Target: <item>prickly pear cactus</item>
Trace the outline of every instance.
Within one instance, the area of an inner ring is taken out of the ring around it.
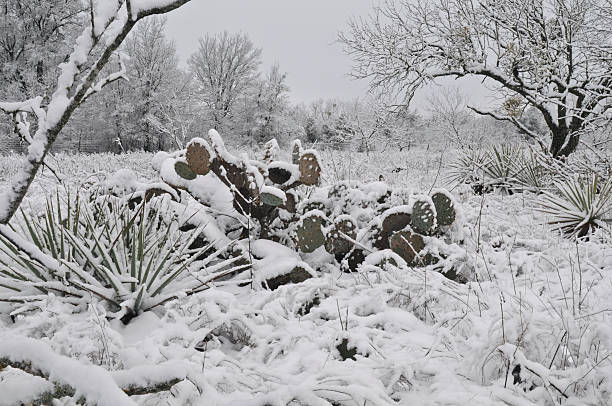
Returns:
[[[300,155],[301,157],[303,151],[301,141],[297,139],[293,141],[292,146],[292,163],[297,165],[299,163]]]
[[[283,207],[284,209],[290,213],[296,213],[297,211],[297,206],[299,198],[298,193],[293,190],[289,190],[285,192],[286,197],[286,201]]]
[[[382,228],[383,232],[390,236],[393,232],[402,230],[411,223],[411,207],[403,205],[405,206],[399,206],[389,209],[383,213],[382,218]]]
[[[277,140],[274,138],[266,142],[264,147],[265,149],[264,157],[263,158],[263,162],[268,163],[272,162],[275,159],[278,154],[280,150]]]
[[[414,204],[413,206],[410,225],[414,231],[426,235],[431,235],[435,231],[436,225],[436,216],[435,207],[432,201],[427,197],[420,197]]]
[[[342,236],[345,235],[354,240],[357,235],[357,225],[355,220],[349,215],[340,215],[334,221],[334,223],[328,231],[325,246],[326,251],[332,254],[347,254],[353,247],[353,243]]]
[[[386,250],[377,251],[368,255],[365,259],[364,262],[369,265],[384,269],[388,265],[396,266],[405,265],[405,260],[396,253],[390,249],[384,249]]]
[[[319,184],[321,169],[317,155],[314,151],[305,151],[300,157],[298,163],[299,170],[300,176],[300,181],[305,185],[311,186]]]
[[[287,168],[285,163],[281,162],[272,162],[268,167],[268,177],[270,181],[278,185],[282,185],[290,181],[292,177],[291,171]]]
[[[366,257],[363,250],[361,248],[355,247],[346,255],[344,259],[341,263],[341,268],[344,272],[348,273],[352,272],[356,272],[358,268],[364,261]]]
[[[210,161],[212,149],[206,141],[200,138],[193,138],[187,146],[185,157],[188,165],[192,171],[199,175],[206,175],[210,170]]]
[[[187,163],[180,161],[176,161],[174,165],[174,169],[177,174],[178,175],[182,178],[186,180],[192,180],[196,179],[197,175],[189,166]]]
[[[302,253],[310,253],[325,244],[325,236],[322,227],[325,220],[324,215],[321,211],[313,210],[303,215],[295,230],[295,243]]]
[[[391,250],[404,259],[408,264],[413,265],[418,264],[419,257],[419,253],[426,247],[422,236],[414,232],[407,230],[394,233],[390,242]]]
[[[278,189],[274,187],[268,186],[264,186],[260,192],[259,196],[261,203],[270,206],[276,207],[284,205],[287,199],[285,193]]]
[[[436,211],[437,217],[436,215],[437,224],[441,226],[449,226],[455,221],[456,217],[456,211],[454,206],[454,202],[448,194],[448,192],[442,191],[438,191],[433,194],[431,198],[434,204]]]
[[[313,198],[307,200],[303,202],[301,209],[301,212],[305,214],[313,210],[318,210],[324,213],[325,213],[329,210],[328,209],[325,203],[322,199],[317,199]]]

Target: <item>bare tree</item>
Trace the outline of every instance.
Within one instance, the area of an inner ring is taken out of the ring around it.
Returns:
[[[0,8],[0,99],[13,98],[27,99],[46,92],[53,85],[54,69],[69,52],[68,42],[78,35],[79,22],[84,8],[80,0],[51,0],[39,1],[17,0],[2,0]]]
[[[18,130],[29,144],[23,167],[13,179],[7,189],[0,192],[0,224],[6,224],[14,215],[56,138],[79,105],[92,95],[98,92],[106,85],[124,77],[125,67],[119,57],[120,70],[102,78],[98,78],[101,71],[138,21],[150,15],[163,14],[179,7],[190,0],[90,0],[87,19],[82,32],[76,40],[72,53],[68,56],[67,61],[61,64],[56,89],[47,104],[41,95],[21,102],[0,102],[0,110],[12,116]],[[37,119],[36,133],[32,136],[27,118],[31,115]]]
[[[480,139],[473,139],[473,132],[467,127],[471,120],[467,104],[467,96],[457,87],[451,86],[441,88],[436,92],[432,92],[427,98],[429,110],[432,115],[432,119],[438,123],[444,132],[446,137],[457,143],[462,148],[471,148],[473,143],[479,143]]]
[[[545,120],[551,139],[548,149],[553,156],[567,156],[576,149],[582,133],[609,118],[611,109],[612,73],[612,0],[387,0],[367,19],[351,21],[349,31],[339,36],[355,63],[354,75],[359,78],[369,78],[374,87],[381,87],[404,94],[408,103],[418,88],[435,78],[477,75],[495,83],[510,96],[518,96],[525,103],[538,110]],[[478,113],[511,122],[531,137],[542,143],[541,136],[523,125],[516,117],[491,110],[487,111],[471,108]]]
[[[167,39],[165,35],[167,17],[157,16],[140,21],[130,36],[126,39],[124,49],[129,58],[128,69],[131,85],[140,97],[135,100],[132,94],[129,98],[134,102],[135,120],[138,124],[138,131],[137,138],[144,141],[143,146],[145,151],[153,151],[161,148],[159,136],[157,146],[154,142],[154,131],[148,119],[156,114],[155,109],[158,105],[163,93],[169,93],[172,79],[178,75],[178,61],[174,42]]]
[[[258,75],[258,69],[261,63],[261,49],[255,48],[250,39],[244,34],[231,34],[226,31],[215,35],[207,35],[199,40],[199,49],[189,58],[189,64],[200,88],[204,103],[212,116],[213,124],[217,129],[221,128],[230,117],[235,104],[240,95],[254,82]]]

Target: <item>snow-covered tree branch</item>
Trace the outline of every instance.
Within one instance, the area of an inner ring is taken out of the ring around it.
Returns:
[[[101,72],[128,34],[139,20],[151,15],[161,14],[174,10],[190,0],[97,0],[90,2],[90,8],[82,31],[76,40],[73,50],[66,62],[61,64],[56,89],[48,101],[46,107],[42,107],[42,95],[24,102],[0,102],[0,110],[11,115],[20,112],[37,115],[38,123],[35,135],[21,135],[31,140],[25,159],[25,163],[19,174],[14,178],[8,188],[0,194],[0,223],[6,225],[18,208],[37,172],[58,135],[69,120],[72,114],[84,100],[107,84],[119,79],[123,75],[122,70],[105,78],[99,78]],[[23,131],[28,126],[20,126]]]
[[[355,61],[353,75],[358,78],[369,78],[373,87],[380,87],[403,93],[408,103],[416,90],[436,78],[474,76],[481,77],[501,88],[504,93],[517,97],[538,110],[547,124],[551,139],[548,149],[553,156],[567,156],[575,150],[580,140],[580,135],[610,118],[612,85],[612,2],[608,0],[571,1],[567,0],[505,0],[501,1],[447,0],[426,1],[388,0],[376,8],[372,18],[351,21],[349,30],[339,38]],[[484,112],[494,118],[495,112]]]

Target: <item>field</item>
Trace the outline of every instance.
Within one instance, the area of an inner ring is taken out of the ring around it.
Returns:
[[[57,388],[40,374],[82,388],[53,404],[71,405],[80,398],[103,405],[369,405],[604,405],[612,403],[612,307],[612,241],[606,233],[595,234],[588,242],[564,238],[547,224],[547,217],[537,210],[541,197],[533,193],[475,195],[469,186],[447,184],[449,165],[457,153],[448,149],[416,147],[409,150],[360,153],[321,151],[323,186],[342,180],[384,181],[395,188],[405,188],[417,194],[441,187],[449,189],[460,206],[452,237],[462,243],[452,259],[455,267],[469,276],[467,282],[458,283],[429,268],[387,266],[346,274],[330,261],[318,261],[315,278],[271,290],[223,281],[195,295],[181,297],[133,319],[127,326],[109,317],[103,304],[92,297],[87,307],[75,307],[51,295],[9,317],[9,305],[0,303],[0,351],[35,351],[42,373],[3,366],[0,352],[0,406],[30,402]],[[158,175],[151,165],[152,154],[134,153],[122,155],[55,155],[30,189],[24,208],[38,213],[44,206],[44,196],[53,196],[58,186],[72,190],[91,188],[119,169],[130,168],[143,179],[156,182]],[[173,383],[149,395],[132,395],[127,403],[118,387],[153,386],[165,381]],[[14,175],[19,156],[0,157],[0,186]],[[350,344],[355,352],[348,357],[337,347]],[[219,340],[206,340],[213,333]]]

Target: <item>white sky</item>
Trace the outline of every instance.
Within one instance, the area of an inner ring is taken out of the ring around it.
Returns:
[[[216,33],[224,30],[247,33],[256,46],[263,49],[264,69],[276,62],[280,65],[281,70],[287,72],[293,102],[308,102],[321,98],[351,99],[364,96],[368,87],[366,81],[357,81],[350,78],[351,59],[342,52],[342,47],[336,41],[338,32],[346,28],[346,21],[353,16],[367,16],[376,0],[193,0],[168,15],[168,37],[175,40],[179,55],[183,61],[197,49],[197,39],[207,33]],[[477,80],[462,81],[461,88],[473,98],[473,102],[480,105],[486,100]],[[431,88],[420,92],[413,101],[412,107],[422,111]]]

